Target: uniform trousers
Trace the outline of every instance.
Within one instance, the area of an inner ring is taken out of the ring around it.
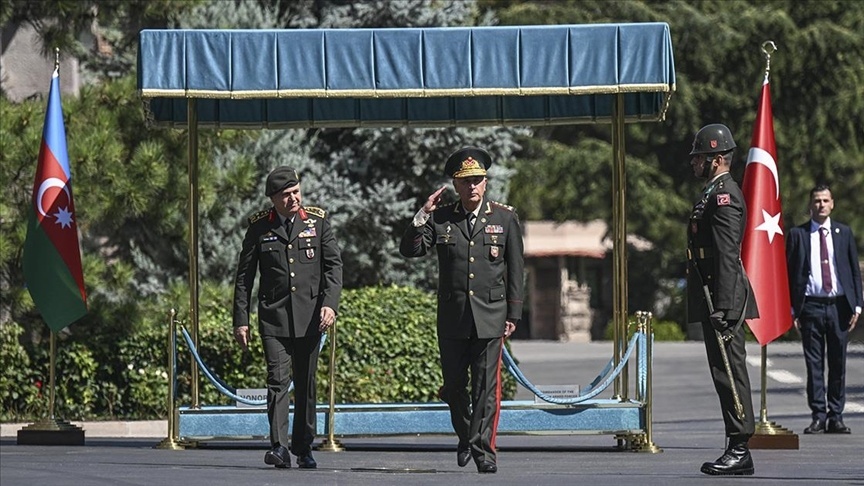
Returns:
[[[476,463],[487,462],[496,463],[496,453],[495,444],[499,414],[501,395],[500,365],[503,346],[503,337],[484,339],[477,338],[475,331],[470,338],[462,339],[439,338],[439,349],[444,384],[440,393],[442,398],[449,406],[452,424],[459,440],[458,450],[469,449]],[[468,392],[469,378],[470,368],[470,398]]]
[[[315,374],[319,352],[320,335],[315,334],[298,338],[271,336],[262,336],[264,352],[267,368],[267,410],[270,427],[270,438],[272,446],[282,445],[298,456],[310,452],[316,429],[316,389]],[[290,397],[289,390],[292,377],[294,381],[294,414],[290,439],[288,433]]]
[[[851,310],[845,297],[826,299],[806,297],[801,312],[798,317],[807,372],[807,399],[814,420],[842,420],[842,415],[845,405],[845,373],[848,336],[848,323],[851,317]],[[827,390],[825,381],[824,370],[826,360],[828,367]]]
[[[726,434],[732,444],[745,441],[755,432],[755,423],[753,411],[750,382],[746,363],[745,332],[743,325],[739,327],[732,340],[724,344],[732,371],[737,392],[744,410],[744,420],[740,419],[736,413],[734,397],[714,328],[710,322],[703,321],[702,325],[705,345],[711,374],[720,403]]]

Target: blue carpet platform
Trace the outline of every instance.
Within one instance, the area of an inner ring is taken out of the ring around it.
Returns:
[[[498,433],[505,434],[579,433],[592,434],[642,434],[645,429],[643,404],[636,402],[624,402],[608,399],[595,399],[576,405],[537,404],[532,401],[510,401],[502,403]],[[359,436],[387,436],[425,434],[453,434],[448,409],[445,403],[413,404],[349,404],[336,406],[334,426],[334,435],[338,437]],[[225,406],[194,409],[180,407],[179,412],[179,435],[182,440],[265,439],[270,433],[265,409],[257,408],[238,408]],[[318,404],[318,436],[326,436],[328,432],[328,404]]]

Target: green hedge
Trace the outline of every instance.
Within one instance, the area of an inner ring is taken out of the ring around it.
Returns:
[[[435,325],[436,302],[433,294],[409,288],[393,287],[370,287],[343,292],[338,321],[335,373],[337,403],[438,402],[437,391],[441,384]],[[167,316],[152,312],[142,322],[131,325],[127,333],[99,338],[82,332],[68,336],[61,334],[57,344],[57,388],[55,416],[70,419],[152,419],[166,417],[167,379]],[[14,323],[0,324],[0,364],[4,371],[0,377],[0,421],[28,421],[44,417],[47,412],[48,350],[47,331],[40,342],[26,339],[20,326]],[[234,341],[231,333],[230,288],[204,291],[199,320],[199,352],[207,368],[235,388],[264,388],[265,369],[260,339],[256,335],[245,354]],[[191,358],[182,336],[178,335],[178,405],[191,404],[189,369]],[[233,401],[219,392],[201,373],[199,390],[202,405],[232,405]],[[328,398],[329,340],[322,350],[318,375],[319,403]],[[509,373],[502,372],[504,399],[515,396],[516,383]],[[170,307],[151,303],[153,309]]]
[[[655,341],[683,341],[687,338],[679,323],[671,321],[652,321],[652,328]],[[613,328],[611,320],[607,325],[604,336],[607,341],[613,339]],[[628,325],[628,340],[636,329],[636,325]]]

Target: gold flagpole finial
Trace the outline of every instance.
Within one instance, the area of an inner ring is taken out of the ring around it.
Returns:
[[[771,39],[766,41],[761,44],[761,49],[764,54],[766,59],[765,76],[766,80],[768,79],[770,70],[770,62],[772,54],[777,51],[776,45]]]
[[[59,54],[60,50],[59,47],[55,47],[55,66],[54,64],[55,71],[59,71],[59,67],[60,63],[59,58]]]

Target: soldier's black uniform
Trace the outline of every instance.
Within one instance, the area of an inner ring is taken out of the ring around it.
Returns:
[[[703,285],[707,285],[715,310],[724,310],[726,319],[733,327],[742,316],[746,319],[759,317],[755,299],[741,262],[740,249],[746,222],[746,208],[742,191],[727,171],[708,183],[701,198],[693,207],[688,228],[688,254],[691,260],[688,270],[688,322],[701,322],[710,370],[720,402],[727,436],[732,441],[746,441],[754,432],[754,422],[750,384],[746,363],[745,332],[743,325],[739,326],[726,347],[737,389],[744,409],[745,419],[741,421],[736,415],[732,391],[713,326],[710,321]]]

